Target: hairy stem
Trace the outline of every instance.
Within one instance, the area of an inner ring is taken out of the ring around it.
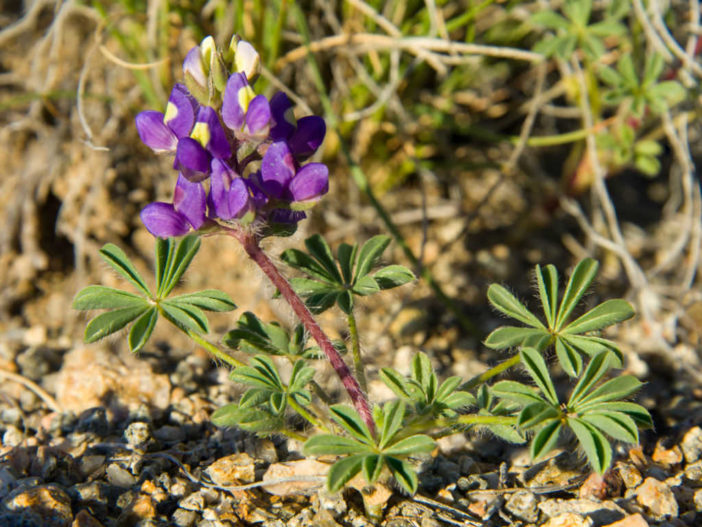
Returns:
[[[490,379],[512,367],[520,363],[520,356],[517,354],[512,357],[500,363],[479,375],[471,379],[459,387],[458,389],[462,391],[467,391],[483,384]]]
[[[334,347],[331,341],[318,324],[302,300],[295,292],[289,282],[280,272],[275,265],[260,247],[256,236],[250,231],[243,229],[226,229],[225,232],[239,241],[247,254],[259,267],[270,280],[290,306],[310,334],[315,340],[327,357],[346,389],[357,411],[372,433],[375,434],[375,427],[369,403],[357,380]]]
[[[216,358],[234,367],[245,366],[242,362],[219,349],[219,348],[191,330],[187,330],[186,334],[194,341],[210,353]]]
[[[347,319],[351,341],[354,366],[356,376],[363,391],[367,394],[367,382],[361,357],[359,336],[355,316],[352,311],[348,314]]]

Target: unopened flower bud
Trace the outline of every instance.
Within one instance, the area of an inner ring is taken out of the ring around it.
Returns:
[[[260,57],[258,53],[250,43],[241,39],[236,45],[236,49],[234,55],[234,71],[243,73],[246,77],[250,84],[253,84],[260,71]]]

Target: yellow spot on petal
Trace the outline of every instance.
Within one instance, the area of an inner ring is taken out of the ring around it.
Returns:
[[[294,126],[296,126],[296,120],[294,114],[293,108],[291,107],[284,112],[284,119],[290,124]]]
[[[168,123],[177,117],[178,113],[178,109],[176,105],[171,102],[168,102],[164,116],[164,123]]]
[[[210,141],[211,135],[210,130],[208,125],[204,122],[197,122],[194,127],[190,135],[190,137],[194,139],[200,143],[205,149]]]
[[[247,85],[239,90],[237,94],[238,103],[244,112],[247,112],[251,100],[255,97],[255,93],[251,87]]]

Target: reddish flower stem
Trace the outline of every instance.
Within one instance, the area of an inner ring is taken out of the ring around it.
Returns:
[[[345,387],[357,411],[373,435],[375,435],[375,426],[368,401],[357,380],[332,343],[316,321],[302,300],[293,289],[288,281],[280,272],[258,244],[258,239],[253,233],[243,229],[227,229],[226,232],[240,242],[248,256],[256,263],[271,281],[291,307],[304,326],[323,351]]]

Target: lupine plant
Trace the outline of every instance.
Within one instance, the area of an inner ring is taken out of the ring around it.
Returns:
[[[426,353],[414,356],[409,377],[389,367],[381,368],[380,377],[398,399],[373,405],[367,399],[364,368],[354,308],[364,297],[414,281],[413,272],[399,265],[377,266],[391,238],[377,235],[361,245],[342,244],[334,251],[319,234],[305,240],[306,251],[291,248],[282,253],[281,261],[302,275],[288,278],[260,247],[263,237],[289,235],[328,191],[329,171],[324,164],[308,161],[321,145],[325,134],[325,121],[318,116],[295,117],[290,99],[281,91],[269,98],[254,91],[259,56],[250,44],[235,37],[225,51],[219,51],[210,36],[188,53],[183,66],[185,82],[173,87],[165,112],[145,111],[136,116],[136,127],[143,142],[155,152],[171,155],[177,175],[172,202],[152,202],[141,211],[142,223],[156,237],[153,290],[120,248],[108,243],[101,251],[102,258],[132,285],[136,293],[92,285],[75,296],[75,309],[106,311],[89,321],[84,338],[90,343],[129,326],[128,345],[134,353],[146,345],[160,316],[232,368],[231,379],[247,387],[240,399],[217,410],[211,417],[216,425],[235,426],[263,435],[282,434],[303,442],[303,452],[309,456],[328,455],[338,458],[328,473],[328,488],[336,492],[360,472],[369,484],[391,478],[408,494],[418,491],[417,460],[432,453],[436,438],[481,427],[515,443],[530,441],[534,459],[544,455],[555,446],[567,428],[581,445],[592,467],[601,474],[613,458],[609,441],[638,442],[638,428],[652,425],[646,409],[627,400],[641,385],[632,375],[607,377],[621,365],[622,355],[615,343],[602,337],[601,331],[634,315],[632,307],[624,300],[608,300],[574,317],[597,272],[598,263],[590,258],[578,263],[562,293],[555,266],[535,267],[543,318],[535,315],[503,286],[493,285],[488,291],[489,302],[499,311],[524,325],[499,327],[484,340],[487,347],[509,351],[513,355],[473,380],[450,377],[441,382]],[[300,321],[291,331],[246,311],[219,344],[211,342],[205,311],[231,311],[237,307],[227,293],[211,290],[175,295],[171,294],[195,256],[202,238],[222,235],[236,240],[274,285],[280,298],[288,303]],[[331,341],[313,316],[337,307],[348,317],[354,373],[344,360],[345,344]],[[317,360],[327,360],[336,372],[353,406],[337,402],[315,379]],[[568,396],[557,391],[546,362],[554,354],[561,369],[577,382]],[[497,375],[521,364],[529,381],[505,380],[489,384]],[[282,362],[289,362],[291,374],[281,374]],[[235,351],[250,355],[248,362],[234,357]]]

